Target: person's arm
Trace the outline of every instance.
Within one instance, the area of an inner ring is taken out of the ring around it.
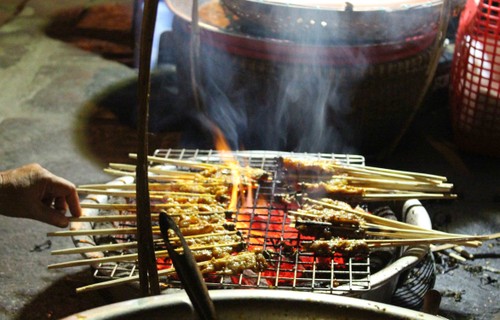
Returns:
[[[68,208],[72,216],[79,217],[81,213],[78,194],[75,185],[68,181],[60,177],[53,174],[38,164],[29,164],[24,166],[10,170],[0,172],[0,214],[7,216],[33,219],[60,227],[67,227],[70,221],[66,215]]]

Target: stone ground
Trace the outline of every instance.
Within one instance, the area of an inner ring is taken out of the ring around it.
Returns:
[[[127,153],[136,151],[135,128],[118,119],[116,110],[134,95],[137,70],[132,67],[132,1],[90,0],[61,0],[55,1],[33,0],[3,0],[0,9],[0,171],[31,162],[38,162],[53,172],[78,184],[106,182],[113,178],[102,172],[108,162],[127,162]],[[500,169],[498,158],[469,154],[457,149],[451,137],[445,99],[441,95],[431,96],[392,157],[381,164],[392,168],[428,172],[447,176],[456,186],[461,198],[455,202],[425,202],[435,227],[445,231],[465,233],[492,233],[500,231]],[[0,285],[0,319],[57,319],[77,312],[135,296],[135,292],[125,294],[109,291],[75,294],[75,288],[94,282],[90,270],[84,267],[48,271],[46,265],[67,260],[67,257],[52,256],[44,245],[50,239],[51,250],[72,247],[71,240],[64,238],[47,238],[46,234],[55,228],[40,223],[0,217]],[[443,295],[440,314],[450,319],[496,319],[500,310],[498,303],[500,268],[498,242],[492,242],[472,251],[477,257],[463,265],[449,264],[445,255],[436,256],[438,274],[435,288]],[[178,133],[173,131],[151,136],[150,149],[177,147]],[[112,112],[102,105],[102,101],[115,101]],[[107,100],[102,98],[118,94],[122,100]]]

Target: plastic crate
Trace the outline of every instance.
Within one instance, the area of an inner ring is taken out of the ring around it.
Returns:
[[[450,102],[452,122],[456,145],[464,150],[485,155],[500,156],[500,19],[500,2],[491,0],[468,0],[460,19],[451,71],[451,93]]]

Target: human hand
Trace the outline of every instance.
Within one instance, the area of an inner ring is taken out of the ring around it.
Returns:
[[[6,171],[0,172],[0,214],[12,217],[28,218],[36,220],[60,227],[67,227],[70,219],[66,216],[66,212],[69,208],[71,215],[77,217],[81,216],[81,210],[79,202],[79,198],[75,186],[70,182],[49,172],[38,164],[29,164],[21,167]]]

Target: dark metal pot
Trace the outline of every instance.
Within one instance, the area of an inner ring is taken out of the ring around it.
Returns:
[[[305,152],[359,153],[371,158],[386,154],[403,134],[416,111],[432,76],[434,64],[441,47],[438,27],[445,19],[439,20],[433,13],[433,27],[410,38],[398,38],[381,42],[377,39],[359,42],[357,38],[336,39],[334,31],[329,42],[324,37],[304,40],[286,39],[263,33],[236,21],[224,26],[206,22],[200,22],[201,46],[200,58],[203,99],[209,116],[222,130],[232,149],[275,150]],[[191,1],[166,0],[174,15],[174,43],[177,53],[177,73],[181,92],[190,95],[190,74],[189,49]],[[207,5],[216,6],[211,10],[219,10],[220,3],[209,0],[200,0],[200,7]],[[384,15],[398,14],[384,11]],[[447,15],[446,11],[442,9],[440,14]]]

